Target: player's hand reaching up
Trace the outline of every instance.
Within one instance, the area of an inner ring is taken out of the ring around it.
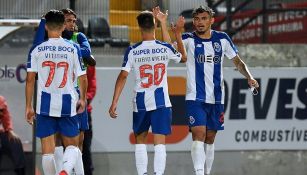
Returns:
[[[176,33],[180,33],[181,35],[181,33],[184,29],[185,22],[185,18],[182,16],[180,16],[177,21],[176,24],[172,23],[171,24],[172,33],[173,31],[176,35]]]
[[[78,114],[83,113],[85,109],[86,103],[85,101],[80,99],[79,101],[78,99],[77,106],[77,112]]]
[[[117,116],[116,110],[117,106],[117,104],[113,103],[112,104],[109,109],[109,113],[111,118],[116,118]]]
[[[160,9],[158,5],[157,7],[153,8],[153,15],[159,22],[163,23],[167,23],[168,11],[167,9],[165,13],[163,13]]]

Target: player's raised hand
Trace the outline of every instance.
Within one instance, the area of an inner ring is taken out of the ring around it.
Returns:
[[[153,14],[156,19],[162,23],[167,23],[168,11],[167,9],[165,13],[163,13],[160,9],[158,5],[157,7],[153,8]]]
[[[27,106],[26,111],[25,117],[27,122],[31,125],[33,125],[33,121],[35,114],[33,107],[28,107]]]
[[[176,24],[176,28],[180,30],[183,30],[184,28],[185,22],[185,18],[182,16],[180,16],[177,21]]]
[[[77,106],[77,113],[79,114],[83,113],[85,109],[86,103],[85,101],[80,99],[79,101],[78,99]]]
[[[176,24],[172,23],[171,22],[171,26],[172,32],[177,33],[181,33],[184,29],[185,22],[185,18],[182,16],[181,16],[177,19]]]
[[[117,106],[117,104],[113,103],[112,104],[109,109],[109,114],[111,118],[116,118],[117,116],[116,110]]]

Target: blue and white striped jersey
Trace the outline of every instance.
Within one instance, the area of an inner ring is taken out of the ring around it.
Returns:
[[[38,45],[30,50],[27,65],[27,72],[37,72],[38,76],[37,97],[36,113],[38,114],[56,117],[68,117],[76,115],[76,105],[79,98],[74,86],[73,81],[73,76],[80,76],[86,74],[86,72],[82,61],[80,48],[75,44],[62,38],[50,38],[50,39]]]
[[[150,111],[159,108],[167,107],[171,107],[171,103],[169,97],[167,79],[167,68],[169,60],[175,60],[175,62],[180,62],[181,58],[181,54],[174,49],[170,44],[162,42],[155,40],[150,41],[145,41],[141,42],[129,47],[126,51],[124,56],[124,60],[122,66],[122,70],[129,72],[133,68],[135,75],[135,82],[136,80],[134,91],[133,107],[135,112],[142,110]]]
[[[228,57],[230,59],[234,58],[237,55],[238,51],[234,44],[226,33],[212,30],[210,39],[204,39],[200,38],[194,33],[186,33],[182,35],[183,42],[187,53],[187,60],[186,64],[187,68],[187,85],[186,100],[202,101],[203,102],[213,104],[224,104],[224,93],[223,72],[223,68],[222,68],[224,56]]]

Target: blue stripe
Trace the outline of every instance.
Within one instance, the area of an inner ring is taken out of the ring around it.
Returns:
[[[146,110],[145,104],[144,99],[145,101],[145,92],[137,92],[136,99],[136,103],[138,111],[142,110]]]
[[[199,61],[198,62],[198,57],[205,54],[204,46],[202,42],[196,38],[194,38],[195,52],[194,50],[195,66],[196,90],[196,100],[206,101],[205,100],[206,96],[205,87],[205,83],[204,76],[205,78],[204,63]]]
[[[125,67],[128,61],[128,56],[130,52],[132,49],[132,47],[128,47],[124,55],[124,59],[122,65],[122,67]]]
[[[49,116],[50,111],[51,95],[51,94],[44,92],[42,92],[41,97],[41,103],[40,110],[40,114],[48,115]]]
[[[159,87],[161,88],[157,88],[154,93],[155,93],[155,97],[156,107],[158,108],[165,107],[165,103],[164,92],[163,87]]]
[[[36,46],[32,46],[28,54],[27,67],[28,68],[32,68],[31,65],[32,67],[31,62],[31,55],[32,51],[36,48]]]
[[[216,33],[213,33],[212,38],[212,46],[214,49],[214,67],[213,78],[214,88],[215,104],[220,104],[222,99],[221,78],[221,70],[222,64],[221,66],[222,52],[223,48],[222,47],[220,39]]]
[[[71,95],[69,94],[63,94],[62,97],[62,103],[61,116],[71,116],[71,106],[72,102],[71,99]]]
[[[182,40],[188,39],[189,38],[193,38],[193,33],[186,32],[188,33],[183,33],[182,36]]]

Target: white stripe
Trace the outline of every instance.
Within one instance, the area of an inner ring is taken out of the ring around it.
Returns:
[[[188,71],[187,72],[187,85],[186,100],[195,100],[196,98],[196,84],[195,67],[195,62],[194,53],[195,49],[194,40],[191,38],[188,39],[189,44],[188,45],[190,46],[187,51],[187,61],[186,66]]]
[[[213,81],[214,69],[214,63],[209,63],[205,62],[204,65],[205,78],[204,76],[205,85],[206,101],[208,100],[210,101],[214,101],[214,85]],[[212,55],[214,58],[214,51],[212,46],[212,42],[204,42],[205,56],[210,55]]]

